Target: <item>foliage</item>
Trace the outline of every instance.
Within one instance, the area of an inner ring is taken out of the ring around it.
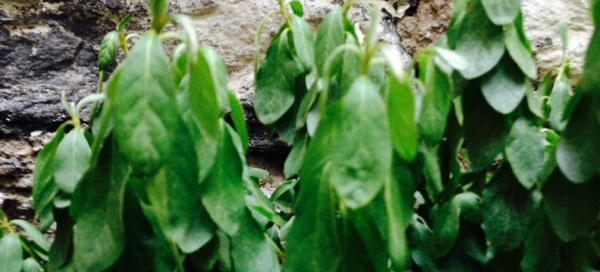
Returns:
[[[267,200],[257,184],[269,173],[247,167],[248,134],[241,106],[234,94],[228,91],[225,64],[213,50],[199,46],[190,18],[167,14],[167,1],[152,1],[152,29],[141,37],[124,33],[129,17],[103,39],[99,56],[99,92],[74,105],[62,99],[72,119],[59,128],[54,139],[40,152],[34,175],[34,203],[42,232],[56,221],[56,236],[51,246],[36,228],[21,220],[9,220],[0,213],[0,263],[10,271],[90,271],[449,271],[596,271],[600,244],[598,237],[600,144],[595,136],[600,132],[599,83],[595,74],[600,58],[600,12],[593,12],[595,29],[580,83],[572,91],[568,56],[534,88],[537,75],[532,49],[524,33],[520,1],[459,0],[454,3],[453,18],[447,36],[417,54],[406,72],[392,49],[377,43],[377,12],[371,12],[371,23],[364,37],[346,17],[353,1],[329,12],[315,33],[304,19],[300,1],[279,1],[284,22],[274,37],[263,60],[257,64],[255,106],[257,117],[293,148],[283,169],[288,180]],[[84,127],[78,118],[82,108],[93,102],[91,130]],[[103,86],[103,77],[120,49],[127,55]],[[182,26],[185,35],[163,31],[172,20]],[[168,55],[162,44],[171,38],[181,43]],[[230,109],[235,129],[222,119]],[[600,0],[592,2],[592,11],[600,11]],[[27,236],[17,235],[14,226],[21,227]],[[568,42],[563,28],[563,45]]]

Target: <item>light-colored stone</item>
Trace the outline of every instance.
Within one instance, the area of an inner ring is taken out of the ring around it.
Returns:
[[[524,0],[522,8],[524,16],[524,23],[527,36],[531,41],[536,55],[536,59],[540,72],[540,76],[543,76],[546,72],[559,66],[563,56],[562,49],[562,43],[559,33],[559,24],[564,21],[568,26],[568,42],[567,55],[571,61],[571,70],[573,77],[573,82],[577,82],[582,71],[585,55],[593,30],[593,25],[591,21],[589,6],[590,6],[589,0],[575,0],[571,1],[557,0]]]

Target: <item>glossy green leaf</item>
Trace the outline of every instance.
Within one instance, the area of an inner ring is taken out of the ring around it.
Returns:
[[[233,122],[235,126],[236,131],[240,138],[243,147],[244,153],[248,153],[249,142],[248,129],[245,118],[244,110],[242,106],[234,93],[229,92],[229,102],[231,109],[231,114]]]
[[[503,152],[505,140],[508,134],[509,130],[506,117],[495,111],[489,106],[477,88],[472,88],[468,94],[463,94],[464,119],[465,135],[465,146],[468,150],[468,157],[471,163],[470,168],[471,171],[478,171],[487,168],[499,154]]]
[[[521,0],[500,0],[502,1],[494,0],[481,0],[484,8],[489,18],[494,24],[499,25],[505,25],[513,22],[519,13],[521,6]]]
[[[256,86],[254,101],[255,110],[258,118],[262,123],[267,125],[275,123],[278,120],[291,108],[295,100],[295,96],[294,91],[297,77],[304,72],[304,68],[294,57],[292,53],[291,43],[288,35],[290,30],[283,27],[273,39],[267,53],[265,60],[261,65],[257,73]]]
[[[365,77],[360,77],[355,82],[346,96],[340,101],[333,104],[327,109],[326,118],[322,119],[307,152],[307,160],[319,168],[336,190],[344,204],[351,208],[357,208],[366,204],[373,199],[382,187],[390,167],[391,158],[392,140],[389,134],[389,126],[386,117],[385,106],[378,92],[378,88]]]
[[[18,237],[14,234],[8,234],[0,239],[0,264],[2,264],[2,271],[9,272],[20,272],[23,265],[23,251],[20,243]]]
[[[312,28],[305,20],[300,17],[302,15],[292,15],[293,35],[293,49],[297,58],[303,66],[305,71],[310,71],[314,65],[314,49],[315,39],[314,34]]]
[[[415,99],[409,78],[404,75],[401,79],[394,75],[390,75],[388,87],[387,112],[390,129],[395,149],[403,159],[409,162],[415,159],[417,152],[418,136],[417,125],[415,121]]]
[[[117,147],[110,136],[98,156],[97,164],[92,166],[88,172],[84,175],[72,198],[71,213],[76,222],[74,230],[74,251],[73,260],[76,268],[83,271],[102,271],[110,267],[117,261],[124,249],[123,211],[123,198],[126,183],[130,170],[122,155],[118,153]]]
[[[476,78],[490,71],[500,60],[504,54],[505,48],[502,28],[492,23],[486,14],[483,7],[479,1],[473,1],[470,6],[460,25],[455,48],[456,52],[466,58],[471,64],[468,68],[460,71],[463,76],[467,79],[471,79]]]
[[[570,180],[575,183],[582,183],[586,182],[594,177],[597,177],[600,163],[600,145],[598,139],[598,135],[600,135],[600,126],[593,112],[592,101],[584,96],[578,104],[574,113],[562,136],[563,136],[557,147],[556,154],[556,159],[559,167],[563,174]]]
[[[506,57],[493,69],[487,74],[483,76],[481,83],[482,92],[486,100],[490,106],[500,113],[507,114],[515,110],[522,100],[526,92],[526,84],[525,77],[518,69],[513,61]]]
[[[224,130],[222,142],[219,147],[220,151],[213,166],[202,185],[202,202],[206,208],[211,217],[221,230],[230,235],[234,235],[240,227],[240,219],[245,215],[245,208],[244,197],[245,193],[244,184],[242,179],[243,167],[240,155],[234,145],[234,132],[229,128]]]
[[[290,6],[295,15],[302,17],[304,15],[304,11],[301,2],[297,0],[290,1]]]
[[[512,167],[514,173],[521,185],[530,190],[539,180],[540,175],[544,168],[545,142],[545,137],[540,128],[535,121],[526,117],[520,117],[513,125],[506,141],[505,154]]]
[[[528,44],[524,44],[519,32],[522,31],[523,26],[522,23],[522,15],[519,15],[519,19],[512,23],[504,26],[504,37],[506,48],[513,61],[514,61],[523,73],[532,79],[537,79],[537,69],[535,61],[531,50]]]
[[[342,8],[336,8],[331,11],[325,17],[319,26],[316,37],[315,46],[315,61],[317,70],[319,75],[324,75],[324,66],[326,61],[334,50],[339,46],[345,43],[346,39],[344,29],[344,16]]]
[[[68,132],[57,147],[55,157],[56,162],[54,173],[54,179],[59,188],[63,191],[69,194],[73,193],[78,183],[85,172],[89,167],[90,161],[92,154],[91,149],[81,128],[75,128]]]
[[[120,113],[114,115],[115,135],[120,148],[133,168],[134,172],[144,176],[149,176],[154,174],[159,170],[170,151],[171,146],[176,140],[172,138],[183,125],[176,108],[174,79],[170,71],[169,61],[156,34],[151,34],[138,40],[128,56],[113,75],[107,87],[107,102],[113,112]]]
[[[39,246],[43,251],[48,252],[50,248],[50,244],[43,235],[37,228],[37,227],[26,221],[21,219],[14,219],[9,222],[13,225],[19,226],[26,233],[28,238],[35,243],[35,245]]]
[[[111,63],[112,63],[116,56],[119,45],[119,35],[117,31],[111,31],[105,35],[101,43],[100,50],[98,58],[98,67],[100,71],[105,71]]]
[[[34,259],[31,256],[23,261],[23,266],[21,272],[40,272],[44,271],[40,264]]]
[[[253,219],[249,212],[245,210],[242,216],[238,220],[240,224],[239,228],[231,238],[231,255],[233,262],[236,271],[255,271],[276,272],[281,270],[273,242],[268,242],[267,238],[257,223]]]
[[[38,155],[33,175],[33,187],[32,191],[33,199],[33,203],[37,216],[40,221],[40,228],[43,232],[51,225],[54,220],[52,212],[53,207],[52,203],[55,195],[58,193],[59,189],[54,180],[53,175],[56,163],[55,158],[56,150],[59,144],[63,139],[65,134],[64,130],[67,125],[61,125],[57,131],[53,139],[42,149]]]
[[[600,198],[597,197],[600,192],[600,180],[596,178],[584,184],[575,184],[569,181],[557,170],[555,170],[543,187],[544,200],[544,207],[550,221],[555,232],[563,241],[568,242],[588,233],[593,226],[597,223],[597,218],[600,211]]]
[[[550,98],[548,103],[550,106],[550,112],[548,117],[548,121],[553,129],[560,131],[564,130],[571,116],[567,116],[569,104],[573,96],[571,93],[570,65],[567,63],[563,64],[559,73],[555,81],[554,86],[550,94]]]
[[[503,164],[499,170],[497,170],[492,179],[487,185],[482,195],[481,209],[483,217],[483,222],[482,227],[493,249],[494,253],[507,252],[511,251],[519,247],[524,241],[527,235],[532,212],[534,205],[534,201],[531,193],[518,182],[511,168],[508,164]]]
[[[434,61],[428,57],[424,56],[421,60],[421,64],[424,68],[421,75],[422,80],[425,86],[418,126],[421,135],[426,142],[430,144],[436,144],[442,140],[446,127],[447,118],[452,104],[451,85],[450,78],[440,68],[436,66]]]

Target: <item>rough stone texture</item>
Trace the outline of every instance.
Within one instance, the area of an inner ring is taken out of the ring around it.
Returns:
[[[437,40],[441,36],[445,34],[452,17],[452,11],[450,6],[451,1],[445,0],[420,0],[416,12],[412,14],[408,14],[400,19],[397,24],[397,30],[402,38],[402,44],[404,48],[409,54],[414,55],[418,50],[428,46]]]
[[[524,0],[522,9],[524,16],[524,23],[527,35],[532,42],[540,72],[540,76],[543,76],[546,72],[559,66],[563,55],[562,50],[562,44],[559,33],[559,24],[563,22],[567,23],[569,32],[567,55],[571,60],[571,70],[573,77],[573,82],[577,82],[582,72],[585,55],[593,30],[589,8],[590,4],[590,0],[578,0],[568,1],[554,0],[550,1],[542,0]]]

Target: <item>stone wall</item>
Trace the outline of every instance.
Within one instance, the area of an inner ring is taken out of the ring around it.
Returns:
[[[119,20],[129,13],[134,17],[127,29],[131,32],[145,31],[149,23],[147,0],[107,0],[97,1],[75,0],[0,0],[0,205],[12,215],[31,217],[30,188],[34,157],[51,136],[51,132],[68,117],[59,102],[61,91],[65,91],[70,100],[76,101],[97,89],[97,55],[103,34],[114,29]],[[194,19],[201,44],[215,48],[224,57],[229,74],[229,87],[239,95],[246,109],[252,135],[251,153],[258,158],[256,163],[277,172],[287,149],[279,141],[266,138],[266,133],[254,117],[252,107],[254,42],[256,30],[264,16],[278,8],[275,0],[170,0],[170,11],[187,14]],[[528,34],[532,39],[542,71],[556,67],[561,58],[561,49],[557,23],[562,20],[570,24],[571,42],[568,53],[573,59],[573,72],[579,73],[591,29],[587,8],[589,0],[563,1],[523,0],[524,15]],[[433,42],[445,32],[451,16],[451,0],[367,0],[382,14],[380,39],[391,44],[402,54],[404,65],[410,63],[410,55]],[[315,27],[331,9],[342,4],[343,0],[302,0],[306,12],[305,17]],[[275,17],[266,24],[261,40],[263,51],[282,21]],[[365,8],[357,7],[351,11],[353,21],[362,27],[370,19]]]

